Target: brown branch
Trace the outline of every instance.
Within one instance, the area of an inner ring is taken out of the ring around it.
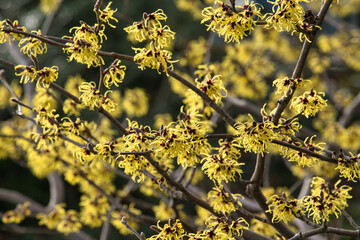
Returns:
[[[329,227],[326,226],[310,230],[306,232],[302,233],[301,232],[297,234],[288,240],[300,240],[308,238],[312,236],[317,235],[323,233],[330,233],[338,235],[347,236],[348,236],[358,239],[360,236],[360,231],[358,230],[350,230],[332,227]]]

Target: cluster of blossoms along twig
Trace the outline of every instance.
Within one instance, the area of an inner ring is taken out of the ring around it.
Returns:
[[[59,68],[57,66],[47,67],[42,68],[44,69],[38,70],[32,66],[17,65],[15,68],[15,71],[20,71],[14,74],[18,75],[16,76],[21,76],[20,82],[25,84],[29,82],[32,82],[37,79],[36,87],[40,87],[45,88],[49,88],[49,87],[51,83],[56,81],[58,77],[58,72]]]
[[[267,1],[273,5],[272,9],[273,13],[265,14],[265,19],[267,23],[266,28],[273,28],[278,31],[295,32],[299,30],[308,31],[313,31],[315,26],[315,15],[310,16],[311,12],[306,13],[304,9],[300,4],[300,2],[310,2],[306,0],[288,0],[290,1],[277,0],[273,1],[275,2]],[[300,40],[304,37],[308,40],[306,35],[300,34]]]
[[[67,47],[62,50],[71,56],[68,57],[68,61],[74,60],[82,64],[86,64],[88,68],[92,66],[95,67],[105,64],[103,60],[98,54],[101,48],[101,44],[106,36],[104,32],[105,28],[105,25],[100,23],[105,23],[114,28],[116,27],[110,23],[110,19],[116,21],[118,20],[112,16],[117,11],[110,9],[111,1],[104,10],[99,10],[99,18],[101,22],[91,26],[87,24],[82,22],[81,27],[74,27],[70,29],[70,33],[74,30],[74,34],[70,37],[66,36],[63,36],[71,41],[66,43]],[[96,11],[96,9],[93,10]]]
[[[0,42],[1,44],[6,42],[8,41],[11,46],[11,41],[18,40],[20,40],[24,38],[24,35],[16,33],[10,32],[11,33],[7,33],[3,30],[8,29],[17,30],[19,31],[26,32],[26,28],[24,27],[20,27],[18,22],[17,20],[13,22],[7,19],[6,20],[0,21],[0,30],[1,28],[0,35]],[[12,36],[12,40],[11,38]]]
[[[202,10],[202,14],[204,18],[200,23],[204,23],[209,21],[211,22],[205,25],[209,28],[206,30],[211,30],[219,34],[219,36],[224,36],[225,42],[237,42],[253,30],[253,26],[255,26],[257,21],[262,18],[260,11],[261,5],[253,2],[246,0],[244,6],[235,6],[235,9],[221,1],[214,1],[220,5],[218,8],[208,7]]]
[[[275,222],[283,221],[286,223],[294,219],[294,217],[299,217],[307,215],[307,217],[312,217],[312,220],[318,224],[324,223],[328,221],[331,214],[333,214],[337,217],[341,214],[341,210],[348,206],[347,200],[353,197],[348,193],[352,188],[346,185],[338,187],[340,180],[335,183],[334,187],[332,187],[323,179],[319,177],[313,177],[311,185],[311,195],[306,196],[299,200],[298,199],[288,200],[286,195],[282,196],[273,195],[269,200],[269,210],[266,211],[273,213],[273,217],[272,221]]]
[[[167,25],[163,26],[161,21],[166,21],[167,17],[161,8],[154,12],[149,14],[145,13],[143,15],[143,20],[139,22],[135,22],[130,26],[123,29],[132,37],[139,42],[146,40],[150,40],[150,48],[132,48],[135,50],[136,54],[134,58],[135,62],[139,64],[139,68],[143,70],[147,67],[154,69],[156,69],[160,74],[163,70],[166,74],[168,69],[173,69],[173,63],[178,61],[171,60],[172,56],[172,52],[165,49],[170,47],[175,34]]]
[[[107,111],[114,111],[117,103],[113,103],[115,102],[106,96],[112,91],[106,91],[104,95],[99,92],[101,91],[97,89],[95,82],[84,82],[79,86],[79,90],[81,94],[80,98],[81,102],[84,106],[88,106],[92,111],[96,108],[101,108],[101,107]]]
[[[302,152],[289,148],[285,147],[281,147],[280,153],[285,157],[289,160],[287,161],[298,163],[296,164],[303,167],[305,166],[312,167],[319,162],[318,158],[314,157]],[[313,140],[314,136],[310,138],[306,138],[304,142],[306,149],[312,152],[321,154],[320,153],[324,150],[323,146],[326,144],[324,143],[316,143],[318,144],[313,143]],[[295,142],[291,140],[288,140],[288,142],[296,146],[303,147],[302,143]]]
[[[327,104],[326,101],[328,100],[324,100],[320,95],[324,96],[325,95],[323,92],[319,92],[319,93],[312,89],[311,88],[310,92],[306,92],[301,96],[293,99],[290,107],[295,109],[297,113],[301,113],[303,115],[308,118],[310,116],[315,116],[317,112],[322,111],[326,108]]]
[[[31,210],[29,209],[30,203],[31,202],[25,202],[21,204],[18,204],[16,208],[13,210],[7,211],[3,214],[2,219],[3,223],[7,224],[10,223],[14,223],[18,224],[21,222],[27,217],[31,215]]]

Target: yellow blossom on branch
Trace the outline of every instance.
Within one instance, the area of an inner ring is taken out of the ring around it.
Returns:
[[[142,70],[143,70],[147,67],[154,69],[157,69],[158,73],[165,72],[168,76],[168,69],[173,70],[173,63],[177,62],[179,60],[171,60],[172,58],[172,54],[170,51],[166,50],[160,50],[156,51],[149,49],[151,50],[144,48],[132,48],[135,50],[136,54],[134,57],[135,62],[140,65],[138,67]]]
[[[69,47],[63,49],[63,51],[71,55],[67,58],[69,62],[73,60],[83,64],[86,64],[89,69],[91,66],[96,67],[100,65],[100,64],[104,64],[103,59],[96,54],[100,51],[101,47],[99,43],[98,35],[96,33],[93,27],[87,25],[84,23],[79,27],[74,27],[70,29],[70,33],[74,30],[74,35],[71,37],[64,36],[72,41],[65,44]]]
[[[336,218],[341,214],[341,210],[348,206],[347,200],[353,197],[348,193],[352,188],[346,185],[339,187],[337,186],[340,184],[340,180],[335,183],[334,187],[330,187],[329,183],[328,183],[323,179],[319,177],[313,177],[311,185],[311,196],[305,196],[302,200],[302,205],[307,213],[308,217],[312,217],[313,221],[319,224],[329,221],[330,214],[335,214]]]
[[[45,67],[37,72],[38,79],[37,84],[36,86],[38,87],[49,88],[50,84],[51,83],[57,80],[58,76],[58,72],[59,68],[56,66],[52,66],[51,68],[47,67]]]
[[[253,120],[252,116],[249,115],[252,121],[245,122],[237,125],[237,130],[236,132],[238,137],[235,140],[239,145],[245,148],[245,151],[250,151],[256,153],[261,153],[262,155],[267,152],[272,141],[274,139],[278,137],[278,133],[274,132],[275,125],[271,121],[267,120],[263,122],[258,123]]]
[[[312,89],[311,88],[310,92],[306,92],[301,96],[293,99],[290,107],[295,109],[297,113],[301,113],[303,115],[307,118],[310,116],[313,116],[317,114],[317,112],[322,111],[326,108],[327,104],[327,100],[325,100],[321,97],[322,96],[326,95],[322,92],[319,92],[319,93]]]
[[[0,44],[8,41],[11,46],[11,41],[17,40],[21,40],[24,36],[24,35],[16,33],[10,32],[12,33],[8,33],[4,32],[4,29],[12,29],[24,32],[26,32],[26,28],[24,27],[20,27],[18,21],[16,20],[13,22],[7,19],[6,20],[0,21]],[[11,36],[13,37],[11,40]]]
[[[303,167],[305,166],[312,167],[318,163],[319,159],[303,152],[299,151],[286,147],[281,147],[280,153],[285,157],[291,162],[296,162],[299,166]],[[292,140],[289,140],[289,143],[299,147],[304,147],[308,150],[312,152],[320,154],[324,149],[324,147],[325,143],[313,143],[313,139],[315,136],[310,137],[312,138],[306,138],[303,145],[297,142],[293,142]]]
[[[262,18],[260,11],[261,5],[257,3],[250,2],[246,0],[244,6],[235,6],[235,8],[241,9],[238,11],[230,6],[221,1],[214,1],[220,4],[219,8],[208,7],[202,10],[202,14],[204,18],[200,23],[204,23],[210,21],[210,23],[205,25],[208,27],[207,30],[211,30],[218,33],[220,36],[224,36],[225,42],[237,42],[253,30],[256,24],[257,20]]]
[[[174,219],[170,219],[167,224],[163,225],[165,226],[163,227],[160,226],[160,221],[158,221],[157,226],[159,233],[150,237],[148,240],[182,240],[185,235],[185,231],[183,228],[181,223],[179,219],[173,220]]]
[[[117,9],[113,10],[110,7],[110,6],[112,3],[113,2],[109,2],[107,6],[103,10],[99,10],[100,14],[99,17],[101,21],[106,23],[110,26],[114,28],[116,27],[110,23],[110,19],[116,21],[114,22],[118,22],[118,20],[114,17],[113,16]]]
[[[273,1],[267,1],[273,5],[272,9],[273,13],[266,15],[266,19],[267,23],[266,28],[273,28],[277,31],[288,31],[288,32],[296,30],[296,26],[304,20],[305,11],[299,2],[310,2],[306,0],[290,0],[286,1],[278,0]]]
[[[227,93],[221,78],[221,75],[212,76],[208,73],[200,83],[198,78],[197,80],[196,78],[197,87],[206,94],[217,103],[219,103],[220,102],[222,98],[226,97]]]
[[[287,200],[287,196],[284,192],[282,196],[275,195],[271,196],[268,202],[269,203],[269,210],[265,211],[273,214],[272,222],[276,222],[283,221],[284,223],[288,223],[289,221],[293,220],[295,216],[299,218],[302,214],[302,211],[301,206],[298,200],[296,199],[291,200]]]
[[[347,180],[356,182],[357,179],[360,179],[360,175],[359,158],[359,153],[358,155],[346,158],[344,157],[338,157],[337,162],[338,160],[338,166],[334,169],[338,169],[340,172],[340,177],[344,177],[348,179]]]
[[[238,198],[242,198],[243,197],[239,194],[232,194],[232,196],[228,196],[230,195],[221,187],[215,186],[212,190],[208,192],[208,197],[210,204],[213,208],[215,212],[224,213],[230,213],[236,210],[237,206],[235,206],[232,200],[232,197],[238,206],[242,206]]]
[[[38,54],[41,54],[46,53],[47,49],[47,45],[40,40],[36,38],[30,37],[26,38],[22,38],[19,43],[19,48],[22,44],[23,45],[20,50],[22,52],[30,57],[32,56],[37,57]],[[32,33],[34,33],[40,36],[41,36],[41,30],[37,30],[39,31],[32,31]]]
[[[120,65],[121,61],[121,60],[118,59],[108,68],[104,76],[104,85],[108,88],[109,88],[114,84],[117,88],[119,85],[117,84],[122,83],[122,82],[125,76],[125,74],[126,66],[122,65]]]
[[[310,80],[305,80],[301,78],[298,78],[294,79],[287,77],[285,77],[281,79],[277,79],[273,81],[273,86],[276,86],[277,88],[276,94],[285,94],[289,89],[291,94],[292,91],[293,86],[294,87],[298,88],[304,86],[304,85],[306,82],[310,82]]]
[[[36,79],[37,75],[37,70],[32,66],[18,65],[14,67],[15,71],[22,71],[20,73],[16,72],[15,73],[15,75],[20,76],[21,76],[20,83],[24,83],[25,84],[29,82],[33,82]]]
[[[13,210],[7,211],[3,214],[2,219],[3,223],[7,224],[11,223],[15,223],[18,224],[25,219],[25,217],[29,216],[31,214],[31,210],[29,209],[30,203],[31,202],[25,202],[21,204],[18,204],[16,208]]]

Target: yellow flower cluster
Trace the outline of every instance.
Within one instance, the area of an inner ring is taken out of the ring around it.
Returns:
[[[237,174],[240,178],[242,171],[239,167],[245,164],[237,161],[240,156],[240,150],[236,148],[235,144],[232,142],[224,142],[219,140],[220,147],[217,154],[209,155],[205,156],[202,161],[203,164],[202,169],[207,176],[212,180],[219,184],[223,181],[227,182],[230,180],[234,181]]]
[[[239,200],[239,198],[244,198],[239,194],[232,194],[232,196],[231,196],[226,192],[225,192],[223,188],[218,186],[216,186],[211,190],[209,191],[207,196],[210,203],[215,212],[222,213],[230,213],[237,210],[237,206],[235,206],[232,200],[232,197],[234,201],[238,206],[242,206]]]
[[[47,45],[40,40],[36,38],[30,37],[26,38],[21,38],[21,40],[19,42],[19,46],[26,44],[19,50],[30,57],[32,56],[37,57],[38,54],[41,54],[46,53],[47,49]],[[32,31],[32,33],[34,33],[40,36],[41,36],[41,30],[37,30],[39,31]]]
[[[221,1],[214,1],[220,4],[219,8],[208,7],[202,10],[202,14],[204,18],[200,23],[204,23],[210,21],[207,25],[206,23],[207,29],[218,33],[220,36],[224,36],[225,42],[237,42],[253,30],[253,26],[256,25],[257,20],[262,18],[260,11],[261,5],[253,2],[246,0],[244,6],[235,6],[235,9]],[[240,8],[239,12],[236,8]],[[257,19],[253,19],[257,17]]]
[[[275,213],[273,215],[272,222],[278,222],[283,221],[284,223],[288,223],[288,222],[293,220],[295,216],[299,217],[302,213],[301,205],[297,199],[288,200],[286,194],[284,193],[283,192],[282,196],[274,195],[268,200],[269,208],[270,209],[265,212]]]
[[[63,49],[63,51],[71,55],[67,58],[69,62],[73,60],[83,64],[86,64],[89,69],[91,66],[96,67],[101,65],[99,64],[104,64],[103,59],[97,54],[101,47],[98,36],[94,28],[84,23],[79,27],[74,27],[70,29],[70,33],[75,30],[72,37],[65,36],[64,38],[68,38],[72,41],[65,44],[69,47]]]
[[[267,23],[266,28],[273,28],[278,31],[296,31],[298,25],[302,23],[304,19],[305,11],[299,2],[310,2],[306,0],[285,0],[287,1],[279,0],[273,1],[267,1],[273,5],[272,9],[273,13],[267,14],[266,19]]]
[[[80,219],[82,223],[86,225],[94,228],[96,227],[100,227],[102,223],[105,218],[107,212],[110,208],[110,206],[107,199],[104,195],[100,194],[92,195],[85,195],[85,194],[81,196],[81,197],[79,205],[81,209],[80,212]]]
[[[281,147],[280,153],[285,157],[291,162],[296,162],[299,166],[303,167],[305,166],[312,167],[318,163],[318,158],[314,157],[302,152],[286,147]],[[312,138],[306,138],[304,142],[305,146],[297,142],[290,140],[289,139],[289,143],[299,147],[306,147],[306,149],[312,152],[321,154],[320,153],[323,151],[325,143],[316,143],[318,144],[313,143],[313,139],[315,136],[310,137]]]
[[[104,85],[108,88],[109,88],[114,84],[117,88],[119,85],[117,84],[122,83],[122,82],[125,76],[125,74],[126,66],[122,65],[120,65],[121,61],[121,60],[117,59],[106,71],[105,69],[104,81]]]
[[[136,54],[134,58],[135,62],[139,64],[139,68],[143,70],[145,67],[149,67],[153,69],[157,69],[158,73],[165,72],[168,76],[167,69],[173,69],[173,63],[178,62],[171,60],[172,54],[170,51],[163,49],[169,47],[171,43],[174,38],[175,33],[171,31],[169,25],[162,26],[161,21],[166,21],[167,17],[161,9],[159,9],[151,14],[143,13],[143,20],[139,22],[135,22],[130,26],[123,29],[128,33],[132,35],[137,41],[141,42],[145,40],[151,40],[150,49],[144,48],[133,48]]]
[[[99,18],[102,22],[106,23],[111,27],[115,28],[115,26],[111,24],[110,25],[110,20],[115,20],[113,21],[118,22],[118,20],[114,17],[113,16],[117,9],[113,10],[110,7],[112,3],[113,2],[109,2],[107,6],[103,10],[99,10]],[[95,8],[94,11],[96,10]]]
[[[132,48],[134,49],[136,54],[134,57],[135,62],[139,64],[139,69],[143,70],[147,67],[149,67],[153,69],[157,69],[158,73],[161,73],[162,71],[166,72],[167,75],[167,69],[173,70],[173,63],[177,62],[177,60],[175,61],[171,60],[172,56],[171,52],[167,50],[155,50],[143,48]]]
[[[159,233],[148,238],[148,240],[161,240],[159,239],[168,240],[182,240],[185,235],[186,237],[185,231],[179,219],[177,219],[174,221],[173,219],[169,219],[168,223],[163,226],[165,227],[160,227],[160,221],[158,221],[157,226],[157,231],[159,231]]]
[[[4,43],[8,41],[11,46],[11,41],[17,40],[21,40],[24,36],[24,35],[16,33],[10,32],[12,33],[7,33],[2,30],[7,29],[12,29],[20,31],[26,32],[26,28],[24,27],[20,27],[18,21],[16,20],[13,22],[7,19],[6,20],[0,21],[0,44]],[[13,37],[12,39],[10,38]]]
[[[312,89],[311,88],[310,92],[306,92],[301,96],[293,99],[290,107],[295,109],[296,112],[301,114],[308,118],[310,116],[315,116],[319,111],[323,111],[326,108],[327,104],[327,100],[325,100],[321,97],[322,96],[326,95],[322,92],[319,92],[319,93]]]
[[[296,199],[288,201],[285,194],[282,196],[273,195],[270,199],[268,203],[270,203],[268,212],[272,213],[273,217],[272,221],[275,222],[283,221],[286,223],[294,219],[294,217],[299,217],[305,214],[316,223],[319,224],[329,221],[330,214],[335,214],[336,218],[341,214],[341,210],[348,206],[347,200],[353,197],[348,193],[352,188],[346,185],[339,187],[340,181],[337,181],[333,187],[323,179],[319,177],[313,177],[311,184],[311,195],[305,196],[300,200]]]
[[[193,166],[199,162],[199,154],[208,154],[211,147],[208,142],[204,137],[208,129],[206,124],[199,118],[200,113],[187,111],[185,112],[181,111],[184,116],[182,119],[175,123],[171,123],[157,131],[156,138],[151,142],[157,156],[166,158],[168,157],[172,158],[177,157],[177,163],[185,167]]]
[[[305,80],[301,78],[298,78],[294,79],[287,77],[285,77],[281,79],[277,79],[273,81],[273,86],[275,86],[277,87],[276,94],[286,94],[290,89],[290,93],[292,93],[292,89],[293,87],[298,88],[304,86],[306,82],[310,82],[310,80]]]
[[[7,211],[3,214],[2,219],[3,223],[7,224],[11,223],[15,223],[18,224],[26,218],[24,217],[30,216],[31,214],[31,210],[29,209],[30,203],[31,202],[25,202],[21,204],[18,204],[16,208],[13,210]]]
[[[347,178],[347,180],[356,182],[357,179],[360,179],[360,169],[358,160],[360,156],[360,154],[359,154],[355,156],[352,155],[352,157],[347,159],[343,156],[338,158],[337,160],[338,162],[338,166],[335,168],[338,169],[340,172],[340,176],[343,177]]]
[[[244,218],[239,218],[233,221],[229,221],[224,217],[219,217],[211,216],[205,221],[206,229],[202,231],[199,231],[195,234],[192,233],[188,235],[190,237],[189,240],[196,240],[200,239],[209,240],[214,239],[225,240],[230,239],[232,240],[242,236],[244,229],[248,229],[249,225]]]
[[[101,108],[101,107],[107,111],[114,111],[117,105],[106,94],[111,93],[111,91],[107,91],[103,96],[100,92],[96,87],[96,86],[95,82],[82,82],[79,87],[79,91],[81,94],[80,99],[83,105],[89,107],[92,111],[96,108]]]
[[[33,82],[37,78],[37,82],[36,87],[48,88],[52,82],[56,81],[58,77],[58,72],[59,68],[56,66],[48,67],[44,67],[44,68],[40,70],[36,70],[35,67],[31,66],[30,66],[19,65],[15,66],[15,71],[21,71],[14,74],[18,75],[16,76],[21,76],[20,83],[24,83],[25,84],[29,82]]]
[[[237,130],[236,132],[237,138],[234,140],[248,152],[249,151],[256,153],[260,153],[264,156],[264,153],[268,151],[270,143],[272,142],[272,140],[278,137],[278,133],[273,130],[275,126],[272,122],[268,120],[258,123],[253,119],[251,115],[249,115],[252,121],[248,121],[237,125]]]
[[[195,80],[199,89],[205,93],[212,99],[217,103],[219,103],[220,102],[222,98],[226,97],[227,92],[224,86],[220,75],[213,76],[210,74],[206,74],[203,79],[200,83],[198,78]]]
[[[60,232],[66,234],[68,234],[74,232],[79,232],[82,225],[79,219],[78,214],[75,210],[70,210],[66,211],[64,208],[65,204],[57,204],[49,213],[45,214],[46,213],[41,213],[36,216],[39,220],[39,225],[44,225],[50,229],[55,229]]]
[[[319,224],[329,221],[329,215],[333,214],[337,217],[341,214],[341,210],[348,206],[347,200],[353,197],[348,193],[352,188],[346,185],[339,187],[337,186],[340,184],[340,180],[335,183],[334,187],[330,187],[329,183],[328,183],[323,179],[319,177],[313,177],[311,185],[312,189],[311,192],[311,196],[305,196],[302,200],[302,205],[307,213],[308,217],[312,217],[313,221]]]

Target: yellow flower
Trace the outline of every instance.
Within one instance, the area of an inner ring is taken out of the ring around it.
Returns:
[[[35,67],[32,66],[18,65],[14,67],[15,71],[22,71],[19,73],[15,72],[16,77],[17,76],[21,76],[20,83],[24,83],[25,84],[29,82],[33,82],[36,78],[37,76],[37,72],[35,68]]]
[[[37,71],[38,80],[36,86],[38,87],[49,88],[51,82],[53,82],[57,80],[58,76],[58,72],[59,68],[56,66],[52,66],[51,68],[47,67],[45,67],[41,70]]]
[[[72,121],[69,117],[65,117],[61,119],[62,121],[61,126],[60,124],[60,129],[66,131],[70,132],[76,135],[79,135],[80,131],[80,130],[84,129],[84,123],[79,119],[81,118],[77,118],[76,121]]]
[[[65,205],[64,203],[62,204],[58,204],[48,213],[47,214],[43,213],[40,213],[35,217],[39,219],[39,226],[44,225],[48,228],[51,229],[55,229],[58,224],[59,221],[65,216],[66,212],[65,208],[64,210]]]
[[[212,76],[208,73],[200,83],[198,78],[197,80],[196,78],[197,87],[206,94],[217,103],[219,103],[220,102],[222,98],[226,97],[227,93],[226,89],[225,88],[221,79],[221,75]]]
[[[7,20],[0,21],[0,44],[8,41],[11,46],[11,41],[17,40],[21,40],[24,36],[24,35],[16,33],[10,32],[12,33],[7,33],[2,30],[7,28],[16,30],[26,32],[26,28],[24,27],[19,27],[18,21],[16,20],[13,22],[9,21],[11,20],[5,19]],[[13,37],[11,40],[11,36]]]
[[[79,204],[80,208],[81,208],[80,212],[80,216],[81,222],[93,228],[98,227],[100,227],[104,220],[107,212],[110,208],[110,206],[107,199],[104,195],[100,194],[92,195],[83,194],[81,197]]]
[[[25,45],[21,47],[20,51],[26,54],[30,57],[32,56],[37,57],[37,54],[41,54],[46,53],[47,49],[47,47],[45,43],[44,43],[40,40],[36,38],[30,37],[26,38],[22,38],[19,43],[19,47],[24,44],[26,44]],[[41,30],[37,30],[39,31],[32,31],[32,33],[34,33],[40,36],[41,36]]]
[[[220,36],[224,36],[226,42],[237,42],[253,30],[253,26],[256,25],[256,20],[252,19],[255,17],[262,18],[260,11],[261,5],[253,2],[246,0],[244,6],[236,6],[237,8],[241,8],[242,10],[238,12],[234,11],[231,6],[226,4],[221,1],[215,1],[221,4],[217,9],[210,7],[203,9],[202,14],[204,18],[201,22],[202,24],[211,20],[210,24],[207,24],[207,30],[211,30],[218,33]]]
[[[310,92],[306,92],[301,96],[293,99],[290,107],[295,109],[297,113],[301,113],[303,115],[307,118],[310,116],[314,116],[318,113],[316,112],[322,111],[326,108],[327,104],[327,100],[325,100],[320,96],[322,95],[326,95],[322,92],[317,93],[315,90],[311,89]]]
[[[169,26],[166,25],[166,26],[154,29],[151,33],[150,31],[149,38],[151,40],[153,40],[155,49],[161,49],[161,48],[170,46],[172,38],[173,40],[174,38],[175,32],[171,31]]]
[[[152,50],[149,50],[145,48],[132,48],[135,50],[136,54],[134,57],[135,62],[140,65],[138,67],[142,70],[143,70],[147,67],[154,69],[157,69],[158,73],[165,72],[168,77],[168,69],[173,70],[173,63],[177,62],[179,60],[171,60],[172,56],[171,52],[167,50],[160,50],[156,51]]]
[[[289,90],[291,90],[290,94],[292,91],[292,87],[294,87],[298,88],[304,86],[304,85],[306,82],[310,82],[310,80],[305,80],[301,78],[298,78],[294,79],[287,77],[285,77],[281,79],[277,79],[273,81],[273,86],[276,86],[277,88],[276,94],[284,94]]]
[[[340,180],[336,182],[333,188],[323,179],[319,177],[313,177],[311,185],[311,196],[305,196],[302,200],[302,205],[305,209],[309,218],[312,216],[313,221],[319,224],[329,221],[329,215],[334,213],[337,218],[341,214],[341,210],[348,206],[347,200],[353,197],[348,193],[352,188],[346,185],[338,187]]]
[[[163,11],[162,9],[159,9],[154,12],[149,14],[145,13],[143,14],[144,24],[145,22],[145,27],[150,29],[154,28],[158,28],[162,26],[161,25],[160,21],[166,21],[167,17]]]
[[[70,33],[75,30],[73,37],[64,37],[69,38],[73,41],[65,43],[68,47],[63,49],[63,51],[69,54],[68,61],[74,60],[80,63],[86,64],[89,69],[91,66],[96,67],[104,63],[103,59],[96,54],[100,51],[101,47],[99,43],[98,36],[93,28],[93,27],[83,24],[79,27],[74,27],[70,29]]]
[[[239,145],[245,148],[245,151],[251,151],[255,153],[261,153],[262,155],[267,152],[272,141],[274,139],[278,137],[278,133],[274,132],[275,125],[271,121],[267,120],[263,122],[259,123],[255,122],[251,116],[249,115],[252,121],[253,122],[247,121],[249,122],[242,123],[237,125],[237,132],[236,132],[238,136],[235,140]]]
[[[133,34],[131,35],[134,36],[137,41],[141,42],[147,39],[148,37],[148,30],[146,29],[143,21],[139,22],[135,22],[130,26],[123,29],[129,34]]]
[[[357,179],[360,179],[360,169],[358,161],[359,157],[359,155],[353,156],[353,154],[351,158],[340,157],[336,160],[338,161],[338,166],[334,169],[339,169],[340,173],[340,177],[344,177],[348,179],[350,182],[350,180],[356,182]]]
[[[98,108],[101,106],[102,96],[96,86],[95,82],[82,82],[79,87],[79,91],[81,94],[80,99],[82,103],[84,106],[88,106],[91,110],[94,110],[94,108]]]
[[[233,181],[235,180],[235,176],[238,175],[241,177],[241,173],[243,172],[240,168],[241,165],[244,165],[244,163],[239,163],[237,162],[237,158],[232,158],[226,154],[222,155],[220,151],[219,150],[219,154],[209,155],[202,160],[203,164],[202,169],[207,176],[212,180],[216,180],[219,184],[223,181],[227,182],[231,180]]]
[[[21,204],[18,204],[15,210],[6,211],[3,215],[2,218],[3,223],[7,224],[10,223],[14,223],[18,224],[25,219],[25,217],[29,216],[31,214],[31,210],[29,209],[30,203],[31,202],[25,202]]]
[[[213,208],[215,212],[222,213],[231,213],[231,212],[236,210],[236,206],[234,206],[234,205],[231,198],[228,193],[226,193],[222,187],[215,186],[212,190],[208,192],[208,197],[210,204]],[[232,194],[232,197],[237,204],[238,206],[242,206],[238,198],[243,197],[239,194]]]
[[[116,21],[114,22],[118,22],[118,20],[114,17],[113,16],[117,9],[113,10],[111,10],[110,6],[112,3],[113,2],[109,2],[105,9],[101,10],[99,10],[100,14],[99,17],[101,21],[106,23],[110,26],[114,28],[116,27],[110,23],[110,19]]]
[[[79,219],[78,213],[74,210],[68,210],[65,214],[59,221],[57,225],[56,230],[65,234],[66,235],[70,233],[77,232],[79,232],[82,226],[82,225]]]
[[[148,238],[148,240],[161,240],[159,239],[166,240],[182,240],[185,235],[185,231],[183,228],[181,223],[179,219],[176,219],[176,221],[172,220],[174,219],[169,219],[168,223],[163,226],[165,227],[160,227],[160,219],[157,224],[157,228],[159,229],[159,233]]]
[[[273,214],[272,222],[276,223],[277,222],[283,221],[284,223],[288,223],[288,222],[293,220],[295,216],[298,217],[302,214],[302,211],[301,206],[298,200],[296,199],[291,200],[287,200],[287,196],[284,192],[282,196],[274,195],[268,200],[269,206],[269,210],[265,211]]]
[[[286,147],[281,147],[280,154],[284,156],[291,162],[295,162],[300,166],[304,167],[305,166],[312,167],[318,163],[318,158],[312,156],[302,152]],[[315,136],[310,137],[312,138],[306,138],[304,142],[305,146],[297,142],[290,141],[288,142],[296,146],[302,147],[306,147],[306,149],[312,152],[319,153],[319,154],[323,151],[325,143],[318,143],[316,144],[312,142]]]
[[[273,4],[272,11],[273,9],[273,13],[267,14],[266,19],[267,23],[266,28],[273,28],[277,31],[295,31],[298,24],[303,22],[305,13],[303,7],[298,3],[303,2],[309,2],[306,0],[288,0],[290,1],[275,0],[274,2],[268,1],[269,3]]]
[[[119,86],[118,83],[122,83],[123,79],[124,79],[125,75],[126,66],[122,65],[120,65],[121,61],[122,60],[116,60],[106,71],[105,75],[104,76],[104,85],[108,88],[110,88],[113,84],[117,87]]]

